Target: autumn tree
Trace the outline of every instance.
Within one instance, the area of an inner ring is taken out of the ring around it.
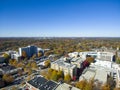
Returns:
[[[49,75],[51,75],[53,71],[53,69],[49,68],[48,71]]]
[[[90,63],[91,63],[95,60],[94,59],[93,57],[87,57],[86,60],[87,61]]]
[[[31,65],[29,65],[33,68],[31,69],[37,69],[38,68],[36,62],[31,62]]]
[[[37,57],[35,53],[32,57],[32,59],[35,59]]]
[[[58,80],[57,71],[55,69],[52,73],[51,78],[52,80],[57,81]]]
[[[70,74],[68,74],[64,76],[64,80],[67,84],[68,83],[71,81],[71,77]]]
[[[58,71],[57,73],[58,79],[63,78],[64,78],[64,76],[63,71]]]
[[[25,58],[27,57],[27,53],[24,51],[22,51],[22,57]]]
[[[5,82],[10,83],[14,81],[14,79],[11,75],[5,74],[4,74],[2,78]]]
[[[45,67],[49,67],[50,65],[50,60],[46,60],[45,63],[44,61]]]
[[[84,90],[85,86],[86,86],[87,82],[86,80],[82,80],[78,82],[77,82],[75,86],[80,89],[83,90]]]
[[[110,86],[106,84],[104,85],[103,85],[101,90],[110,90]]]
[[[43,53],[42,52],[38,52],[38,57],[44,56],[43,55]]]
[[[8,64],[9,63],[10,55],[9,55],[6,53],[3,54],[3,55],[5,59],[5,63]]]

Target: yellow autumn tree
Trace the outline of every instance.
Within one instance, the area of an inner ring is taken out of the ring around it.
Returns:
[[[64,76],[64,80],[67,84],[68,83],[71,81],[71,77],[70,74],[68,74]]]

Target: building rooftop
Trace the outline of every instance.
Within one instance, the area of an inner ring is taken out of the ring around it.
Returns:
[[[41,76],[37,76],[39,77],[36,77],[33,79],[27,82],[30,84],[36,88],[37,88],[41,90],[53,90],[58,84],[56,82],[49,80],[51,81],[49,81],[43,77]]]
[[[103,70],[97,70],[96,73],[94,80],[98,80],[99,81],[103,84],[107,82],[107,72]]]
[[[4,66],[0,67],[3,71],[9,71],[17,68],[13,67],[15,66],[11,66],[7,65],[9,66]]]
[[[94,77],[96,73],[96,71],[91,69],[88,69],[84,71],[82,75],[81,77],[80,75],[80,80],[81,80],[85,79],[89,81],[90,79],[94,78]]]
[[[105,70],[105,68],[98,67],[100,68],[96,67],[88,67],[90,68],[86,69],[80,77],[79,79],[80,81],[84,79],[89,80],[92,78],[94,78],[95,81],[99,81],[102,85],[103,84],[107,82],[108,70]]]
[[[81,90],[77,88],[65,83],[61,84],[54,90]]]
[[[61,58],[53,62],[51,62],[55,64],[55,63],[61,66],[68,68],[74,68],[76,65],[71,64],[64,61],[63,58]]]

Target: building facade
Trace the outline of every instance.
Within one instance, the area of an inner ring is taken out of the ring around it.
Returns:
[[[71,77],[72,79],[74,75],[75,77],[77,74],[77,66],[69,63],[64,62],[64,60],[62,59],[58,59],[60,60],[57,60],[51,63],[51,68],[56,70],[59,71],[63,71],[64,75],[65,75],[69,74]]]
[[[29,46],[25,47],[19,48],[19,53],[21,57],[22,55],[23,50],[27,55],[27,57],[29,57],[33,56],[33,55],[38,53],[37,47],[35,46]]]

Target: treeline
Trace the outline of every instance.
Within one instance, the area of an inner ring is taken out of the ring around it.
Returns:
[[[109,38],[111,39],[107,38],[84,38],[86,39],[82,38],[48,38],[44,39],[34,38],[0,38],[0,53],[1,51],[12,50],[18,50],[19,47],[23,47],[29,45],[35,45],[37,46],[46,49],[44,48],[49,48],[50,50],[51,51],[47,53],[53,53],[63,55],[70,52],[76,51],[80,52],[78,51],[87,51],[93,48],[99,48],[103,46],[108,47],[106,48],[111,48],[116,49],[116,47],[120,47],[120,39],[116,38]]]

